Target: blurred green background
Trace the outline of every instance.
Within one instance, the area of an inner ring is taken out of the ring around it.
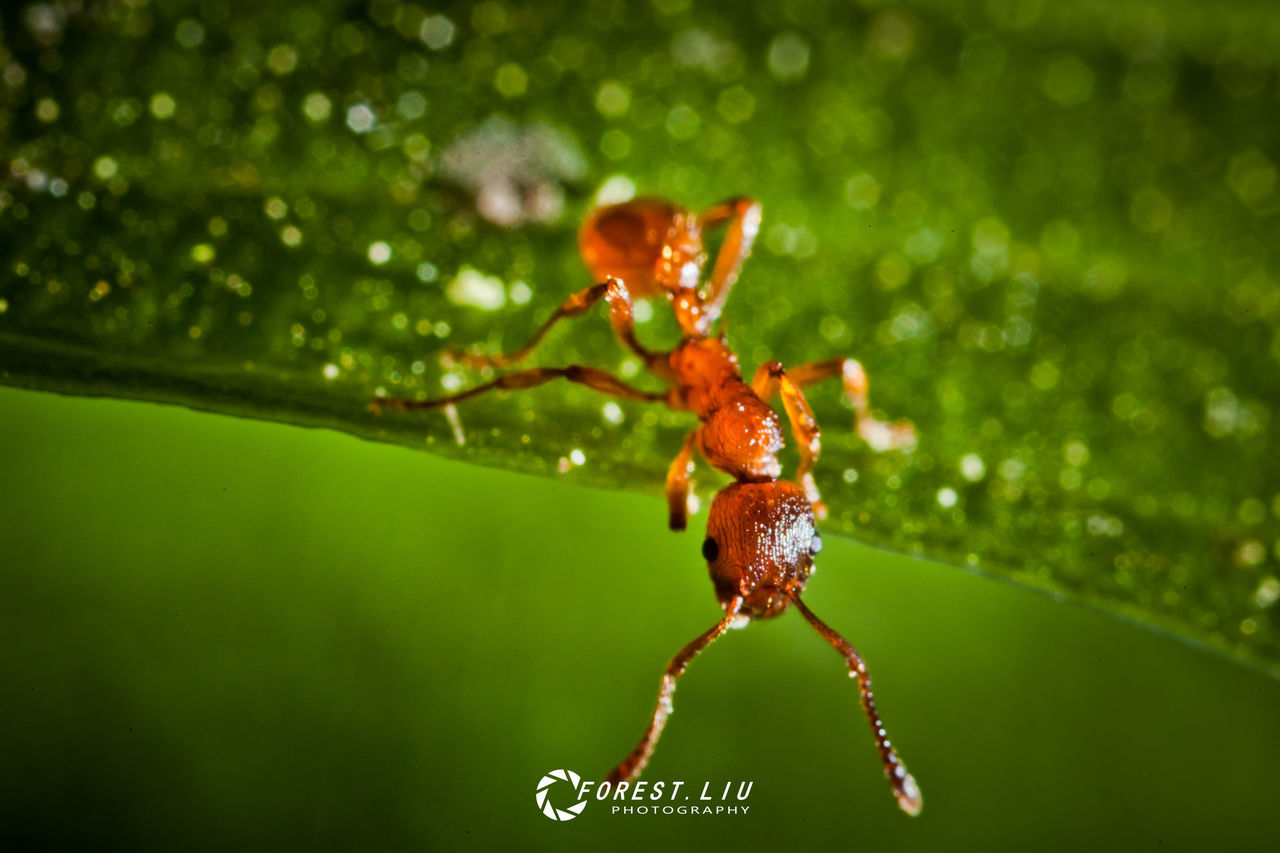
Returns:
[[[829,536],[807,599],[817,612],[848,635],[869,660],[888,729],[925,790],[925,813],[916,821],[899,814],[884,784],[854,690],[834,653],[793,614],[730,635],[691,667],[648,779],[754,780],[746,817],[615,817],[595,803],[571,824],[551,823],[533,805],[538,777],[561,766],[600,776],[630,748],[650,710],[661,666],[718,613],[698,552],[704,513],[683,536],[666,532],[661,500],[483,469],[331,433],[193,413],[185,409],[0,390],[0,543],[0,684],[0,834],[21,849],[708,849],[804,849],[822,845],[874,850],[1044,849],[1215,850],[1274,848],[1280,750],[1280,683],[1162,635],[941,565],[875,552]]]

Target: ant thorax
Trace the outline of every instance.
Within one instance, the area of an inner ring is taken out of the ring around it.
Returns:
[[[783,612],[791,601],[791,596],[802,591],[813,568],[813,557],[821,546],[815,531],[814,515],[803,490],[788,481],[734,483],[721,490],[712,501],[703,549],[711,577],[722,605],[740,596],[744,613],[752,618],[768,618]]]

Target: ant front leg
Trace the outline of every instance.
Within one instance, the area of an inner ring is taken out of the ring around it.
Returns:
[[[638,777],[648,762],[670,715],[673,711],[673,697],[678,679],[682,676],[691,661],[709,645],[732,627],[739,623],[742,600],[741,596],[735,596],[725,607],[725,615],[718,623],[685,646],[669,663],[661,679],[658,699],[649,724],[636,747],[609,775],[606,780],[615,791],[619,781],[632,782]]]
[[[662,354],[652,352],[639,343],[634,331],[634,307],[631,295],[622,279],[611,277],[604,282],[584,289],[565,299],[552,315],[536,331],[525,345],[512,352],[490,356],[463,354],[451,350],[446,356],[447,360],[459,360],[468,367],[477,368],[489,367],[500,368],[517,363],[528,357],[560,320],[579,316],[588,310],[603,297],[609,305],[611,324],[617,337],[633,352],[643,360],[648,368],[664,376],[665,360]]]
[[[871,687],[871,679],[865,663],[857,651],[846,639],[816,616],[803,602],[796,591],[790,591],[789,596],[803,616],[845,659],[850,677],[855,678],[858,685],[862,707],[872,730],[877,750],[881,759],[885,775],[891,786],[899,806],[907,815],[918,816],[922,807],[922,796],[917,783],[893,748],[879,714]]]
[[[686,438],[680,451],[673,460],[667,474],[666,485],[666,494],[669,510],[669,528],[674,531],[682,531],[686,529],[689,509],[689,500],[691,484],[691,475],[694,469],[692,452],[700,430],[694,430]]]
[[[792,379],[803,387],[836,376],[841,377],[846,397],[855,412],[855,430],[874,451],[899,450],[910,452],[915,447],[917,440],[916,428],[908,419],[889,422],[882,421],[871,415],[869,401],[869,382],[866,372],[859,362],[851,358],[838,358],[797,366],[791,370]]]
[[[737,278],[758,234],[762,211],[760,203],[753,199],[743,197],[725,201],[703,212],[700,217],[704,226],[714,227],[728,220],[729,226],[720,248],[709,281],[702,307],[710,323],[714,323],[722,311],[731,289]]]
[[[771,361],[760,365],[753,379],[752,386],[755,395],[767,403],[779,392],[799,450],[800,456],[796,477],[797,482],[803,489],[817,519],[824,519],[827,515],[827,509],[820,496],[812,472],[821,450],[820,430],[815,417],[797,382],[790,377],[779,362]]]
[[[384,407],[392,407],[401,410],[421,410],[448,406],[494,390],[518,390],[538,386],[558,378],[586,386],[598,392],[625,399],[649,402],[663,402],[671,404],[673,395],[669,392],[650,392],[635,388],[606,372],[595,368],[578,365],[571,365],[564,368],[536,368],[505,374],[489,382],[464,391],[438,398],[425,400],[414,400],[399,398],[376,398],[369,406],[377,414]]]

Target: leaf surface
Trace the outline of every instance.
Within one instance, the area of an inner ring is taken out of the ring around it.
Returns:
[[[633,8],[621,3],[459,4],[428,13],[413,5],[315,3],[288,11],[213,3],[6,6],[3,19],[0,233],[0,380],[16,386],[143,399],[334,429],[491,465],[599,485],[657,491],[691,418],[556,385],[460,405],[463,446],[442,414],[370,413],[374,395],[434,396],[487,377],[441,365],[445,348],[473,345],[490,352],[519,345],[568,293],[590,284],[576,254],[575,226],[600,196],[661,195],[695,208],[741,193],[763,200],[765,226],[726,311],[729,338],[749,371],[770,357],[788,364],[852,354],[868,368],[876,411],[915,421],[922,438],[915,454],[876,454],[854,437],[837,387],[816,387],[809,397],[825,429],[818,479],[832,512],[828,527],[875,545],[938,559],[1098,606],[1280,672],[1276,619],[1280,502],[1275,434],[1280,340],[1274,102],[1280,31],[1265,6],[992,4],[975,11],[927,1],[874,10],[823,3],[695,4],[665,0]],[[594,364],[644,384],[598,310],[555,331],[537,362]],[[653,346],[676,342],[666,306],[655,304],[639,335]],[[721,480],[699,468],[705,497]]]

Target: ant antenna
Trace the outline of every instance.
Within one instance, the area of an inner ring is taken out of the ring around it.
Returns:
[[[863,708],[870,723],[886,776],[892,787],[900,808],[909,815],[915,816],[920,813],[922,806],[922,795],[914,778],[908,771],[893,749],[878,714],[871,688],[870,676],[863,660],[854,647],[842,636],[819,619],[801,600],[795,591],[789,596],[805,618],[846,660],[850,677],[857,678]]]
[[[673,696],[678,678],[682,675],[690,662],[709,645],[727,631],[740,617],[741,596],[736,596],[725,605],[725,615],[718,623],[685,646],[669,663],[661,680],[658,699],[647,730],[635,748],[609,775],[606,780],[611,786],[623,781],[632,782],[641,772],[651,757],[657,742],[673,709]]]

